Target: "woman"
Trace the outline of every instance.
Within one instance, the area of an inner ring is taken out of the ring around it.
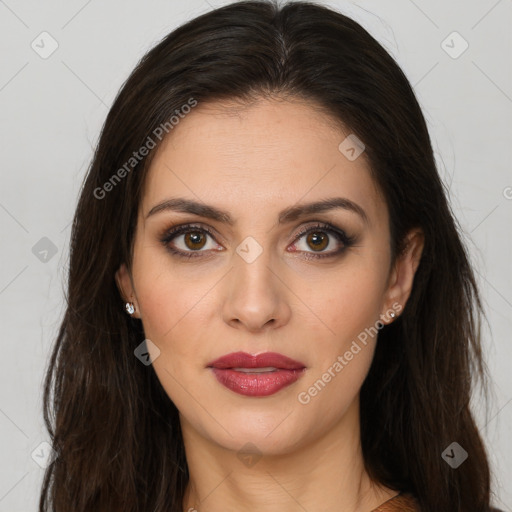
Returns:
[[[122,88],[109,113],[77,207],[72,234],[67,309],[50,362],[45,387],[45,418],[57,455],[45,475],[39,511],[155,511],[278,510],[467,512],[490,511],[489,461],[468,404],[474,377],[485,377],[479,338],[481,307],[474,276],[438,174],[424,118],[407,79],[390,55],[357,22],[324,7],[304,2],[279,6],[266,1],[234,3],[199,17],[172,32],[143,58]]]

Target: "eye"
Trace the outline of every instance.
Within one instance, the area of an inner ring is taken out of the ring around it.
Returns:
[[[189,225],[183,225],[166,231],[160,240],[168,250],[173,254],[187,258],[201,256],[201,252],[208,250],[220,250],[213,244],[208,245],[208,237],[215,239],[213,233],[208,229],[204,227]]]
[[[327,223],[318,223],[300,231],[295,238],[291,252],[304,252],[306,259],[333,257],[340,254],[355,242],[354,238],[349,236],[343,231]],[[203,253],[213,250],[222,251],[222,247],[207,238],[215,240],[215,236],[211,230],[206,227],[188,224],[172,228],[164,232],[160,239],[165,248],[172,254],[181,257],[187,258],[200,257]],[[329,247],[332,250],[326,251]]]
[[[343,231],[329,224],[323,223],[318,223],[317,225],[308,227],[300,231],[296,237],[293,246],[293,252],[296,252],[297,250],[304,251],[308,254],[307,258],[320,258],[336,256],[344,251],[348,247],[354,243],[354,238],[350,237]],[[324,251],[330,247],[331,251]],[[297,245],[297,241],[302,242]],[[312,252],[307,249],[313,249]]]

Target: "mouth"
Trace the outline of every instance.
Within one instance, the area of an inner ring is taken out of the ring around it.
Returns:
[[[271,395],[292,384],[302,376],[306,368],[303,364],[279,353],[268,352],[253,356],[244,352],[238,352],[225,355],[209,363],[207,367],[211,369],[218,382],[235,393],[247,396],[260,397]]]
[[[263,373],[274,372],[280,370],[281,368],[268,367],[264,368],[248,368],[241,367],[237,368],[232,368],[232,370],[237,371],[244,373]]]

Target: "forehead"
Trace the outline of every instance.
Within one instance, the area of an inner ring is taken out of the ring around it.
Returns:
[[[141,207],[143,216],[157,203],[171,196],[187,197],[239,211],[263,212],[277,204],[284,206],[294,203],[341,195],[361,205],[369,215],[377,218],[387,214],[384,202],[371,176],[364,152],[356,159],[349,159],[340,147],[350,143],[352,135],[349,130],[312,104],[298,100],[258,100],[252,103],[243,105],[233,102],[219,102],[200,104],[180,120],[162,143],[153,159],[147,175]]]

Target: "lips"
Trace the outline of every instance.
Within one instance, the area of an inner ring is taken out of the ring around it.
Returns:
[[[215,376],[218,382],[236,393],[248,396],[261,397],[271,395],[295,382],[305,372],[305,365],[281,354],[269,352],[253,356],[244,352],[237,352],[223,356],[208,364]]]
[[[208,364],[208,366],[221,369],[232,368],[264,368],[269,367],[279,369],[295,370],[304,368],[305,365],[281,354],[273,352],[267,352],[253,356],[244,352],[238,352],[225,355]]]

